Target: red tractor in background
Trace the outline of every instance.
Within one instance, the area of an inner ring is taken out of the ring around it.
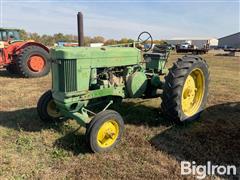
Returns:
[[[23,77],[40,77],[48,74],[50,70],[49,49],[45,46],[43,44],[32,41],[26,41],[20,40],[19,30],[15,29],[4,29],[0,28],[0,67],[4,67],[12,74],[17,74]]]

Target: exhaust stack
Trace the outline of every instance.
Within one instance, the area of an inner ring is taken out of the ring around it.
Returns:
[[[78,46],[84,46],[84,39],[83,24],[83,16],[82,12],[78,12],[77,16],[78,30]]]

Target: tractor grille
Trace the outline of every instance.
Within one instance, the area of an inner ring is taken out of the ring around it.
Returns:
[[[62,60],[60,60],[60,64],[58,65],[59,69],[58,73],[59,79],[59,90],[63,92],[66,92],[77,91],[77,72],[76,63],[76,59],[70,59],[72,60],[64,59]]]

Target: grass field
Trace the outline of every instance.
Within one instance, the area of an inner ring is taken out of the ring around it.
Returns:
[[[35,79],[25,79],[13,77],[4,70],[0,71],[0,83],[1,87],[0,100],[0,179],[33,179],[37,178],[44,179],[69,179],[73,178],[96,179],[115,179],[119,178],[134,179],[192,179],[194,176],[186,176],[182,177],[180,174],[180,161],[185,160],[194,161],[198,164],[205,165],[208,160],[215,164],[223,165],[232,164],[240,167],[240,61],[239,57],[219,56],[215,56],[211,53],[203,56],[209,65],[211,74],[211,82],[209,92],[209,97],[206,110],[202,115],[200,121],[189,124],[182,127],[176,126],[170,123],[163,118],[160,112],[160,99],[158,98],[148,100],[138,99],[124,101],[122,106],[119,110],[124,118],[125,122],[125,131],[124,136],[121,142],[113,151],[103,154],[93,154],[89,152],[84,140],[84,128],[80,127],[75,121],[69,120],[62,124],[47,125],[41,122],[36,111],[36,103],[41,94],[51,88],[51,76]],[[170,61],[175,60],[179,55],[174,54],[170,56]]]

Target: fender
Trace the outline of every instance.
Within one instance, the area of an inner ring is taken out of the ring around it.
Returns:
[[[23,42],[17,42],[10,44],[7,42],[3,41],[3,48],[0,50],[2,51],[1,56],[2,57],[1,64],[8,64],[13,60],[13,56],[15,53],[17,48],[22,45]]]
[[[16,52],[28,46],[38,46],[42,48],[48,52],[49,54],[49,48],[48,48],[42,44],[37,42],[27,41],[29,42],[22,42],[21,45],[16,48]]]
[[[9,64],[12,60],[13,62],[13,56],[19,54],[20,51],[24,48],[28,46],[37,46],[42,48],[48,52],[49,54],[49,49],[47,47],[40,43],[29,41],[25,42],[21,41],[15,41],[17,42],[13,42],[9,44],[8,42],[4,42],[4,47],[6,47],[2,49],[3,53],[2,56],[1,60],[2,59],[0,63],[3,64]]]

